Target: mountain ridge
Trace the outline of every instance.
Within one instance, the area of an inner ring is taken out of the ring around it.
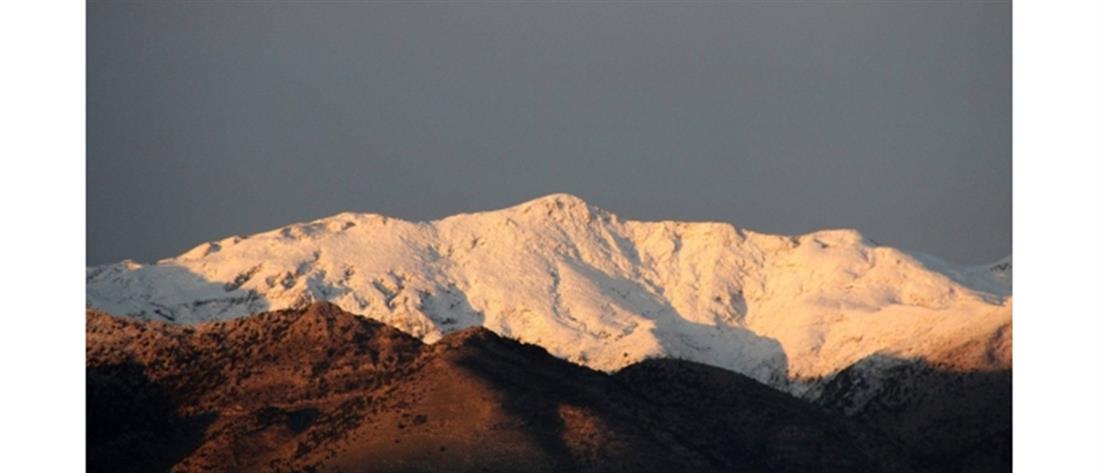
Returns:
[[[924,255],[913,255],[874,243],[855,230],[826,230],[795,236],[767,235],[718,222],[630,221],[568,194],[554,194],[500,210],[460,214],[426,222],[409,222],[376,214],[346,213],[243,237],[235,236],[202,244],[180,255],[147,266],[127,261],[87,269],[87,305],[107,312],[180,323],[227,319],[267,310],[306,306],[313,301],[330,301],[348,311],[379,320],[429,342],[474,325],[548,349],[554,356],[608,372],[651,357],[678,357],[727,368],[791,392],[809,394],[819,382],[876,353],[953,364],[962,369],[1011,366],[1011,357],[991,361],[939,355],[954,348],[991,339],[1011,325],[1011,258],[986,267],[961,267]]]
[[[435,344],[425,344],[384,324],[352,315],[329,303],[314,303],[309,306],[187,326],[118,318],[91,310],[86,314],[89,448],[89,471],[601,471],[910,471],[909,460],[897,445],[858,423],[731,372],[684,360],[647,360],[611,376],[555,358],[540,347],[510,340],[478,326],[451,333]]]

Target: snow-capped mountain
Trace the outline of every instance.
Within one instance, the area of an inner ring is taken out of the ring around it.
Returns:
[[[983,267],[959,267],[938,259],[877,245],[853,230],[826,230],[798,236],[763,235],[722,223],[646,222],[624,220],[571,195],[555,194],[502,210],[458,215],[431,222],[409,222],[374,214],[345,213],[246,237],[236,236],[203,244],[179,256],[148,265],[127,261],[87,269],[87,305],[105,312],[184,324],[232,318],[266,310],[303,306],[318,299],[333,302],[345,310],[385,322],[430,343],[460,328],[481,325],[502,335],[543,346],[554,355],[601,370],[613,371],[651,356],[678,357],[724,367],[803,395],[814,381],[836,373],[874,354],[976,369],[1012,363],[1004,357],[961,356],[1004,341],[1003,333],[1011,327],[1011,258]]]

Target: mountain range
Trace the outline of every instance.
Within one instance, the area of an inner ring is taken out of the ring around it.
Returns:
[[[716,222],[629,221],[568,194],[554,194],[502,210],[457,215],[431,222],[410,222],[374,214],[347,213],[248,236],[235,236],[204,243],[180,255],[147,265],[129,261],[87,268],[87,307],[140,319],[186,324],[230,319],[264,311],[303,307],[326,300],[349,312],[382,322],[429,343],[470,327],[482,326],[499,335],[543,347],[555,357],[608,373],[647,359],[663,357],[689,360],[728,369],[808,399],[815,399],[827,381],[849,369],[879,369],[872,359],[916,360],[951,371],[1000,370],[1011,368],[1011,258],[981,266],[963,266],[877,244],[854,230],[828,230],[794,236],[763,234]]]
[[[628,221],[571,195],[555,194],[504,209],[415,223],[373,214],[346,213],[253,235],[223,238],[149,265],[126,261],[86,269],[89,471],[833,471],[971,473],[1012,470],[1012,257],[988,265],[963,266],[877,244],[854,230],[827,230],[793,236],[761,234],[722,223]]]

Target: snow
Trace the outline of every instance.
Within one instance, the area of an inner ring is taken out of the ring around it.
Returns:
[[[179,256],[145,266],[129,261],[87,269],[87,305],[101,310],[146,319],[191,323],[239,317],[259,311],[301,306],[317,300],[332,301],[348,311],[385,322],[429,342],[466,327],[480,324],[502,335],[542,346],[556,356],[608,372],[649,357],[680,357],[731,369],[796,393],[805,393],[813,383],[874,354],[934,360],[943,352],[987,339],[1011,323],[1011,258],[983,267],[960,267],[932,257],[876,245],[854,230],[826,230],[798,236],[760,234],[723,223],[651,222],[627,221],[571,195],[555,194],[502,210],[457,215],[432,222],[410,222],[374,214],[346,213],[245,237],[236,236],[203,244]]]

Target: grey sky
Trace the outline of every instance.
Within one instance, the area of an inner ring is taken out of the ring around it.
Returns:
[[[797,233],[832,227],[853,227],[880,243],[967,263],[989,262],[1011,253],[1011,7],[1009,2],[649,4],[237,3],[88,3],[87,158],[88,264],[132,258],[144,262],[175,255],[203,241],[264,230],[345,211],[371,211],[416,220],[507,206],[550,192],[569,192],[629,219],[719,220],[762,232]]]

